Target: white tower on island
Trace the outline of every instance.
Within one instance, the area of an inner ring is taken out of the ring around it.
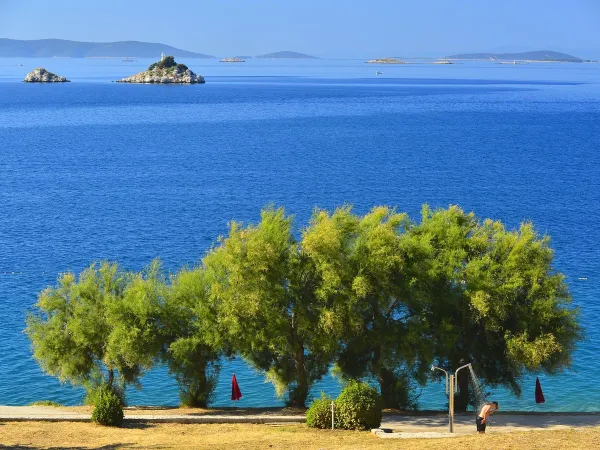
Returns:
[[[161,52],[161,57],[160,61],[164,60],[166,56],[164,52]]]

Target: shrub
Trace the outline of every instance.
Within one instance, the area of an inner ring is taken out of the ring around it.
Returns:
[[[308,427],[315,428],[326,429],[331,428],[331,406],[332,398],[328,396],[323,392],[321,392],[321,397],[314,400],[306,412],[306,422]]]
[[[92,421],[98,424],[108,426],[121,426],[124,417],[123,406],[120,396],[111,389],[103,385],[100,389],[96,399],[95,407],[92,413]]]
[[[174,67],[177,65],[175,61],[173,56],[165,56],[165,58],[161,60],[158,64],[159,69],[160,68],[167,68]]]
[[[345,429],[354,430],[366,430],[379,427],[381,423],[383,403],[381,397],[375,388],[366,383],[360,382],[350,382],[342,391],[336,401],[336,414],[338,419],[335,425]]]
[[[184,71],[188,70],[188,66],[186,66],[186,65],[181,63],[176,65],[176,71],[179,72],[186,72]]]
[[[42,401],[37,401],[29,404],[29,406],[44,406],[59,407],[63,406],[60,403],[48,400],[44,400]]]

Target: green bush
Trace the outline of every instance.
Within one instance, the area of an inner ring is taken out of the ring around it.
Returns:
[[[326,429],[331,428],[331,406],[332,398],[328,396],[323,392],[321,392],[321,398],[316,398],[306,412],[306,422],[308,427],[315,428]]]
[[[336,408],[335,412],[337,417],[336,426],[346,429],[353,430],[366,430],[379,427],[381,423],[383,403],[381,397],[376,389],[366,383],[360,382],[350,382],[342,391],[336,401]]]
[[[96,399],[95,407],[92,413],[92,421],[98,424],[108,426],[121,426],[124,417],[123,406],[120,396],[111,389],[105,386],[100,388],[99,392]]]
[[[176,65],[176,71],[179,72],[186,72],[184,71],[188,70],[188,66],[186,66],[186,65],[181,63]]]
[[[60,403],[48,400],[45,400],[41,401],[37,401],[29,404],[29,406],[44,406],[59,407],[64,406],[60,404]]]

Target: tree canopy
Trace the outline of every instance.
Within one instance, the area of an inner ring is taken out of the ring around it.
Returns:
[[[46,289],[39,296],[36,313],[28,314],[26,332],[32,343],[33,355],[45,372],[58,377],[60,381],[90,387],[105,383],[112,387],[116,381],[121,388],[128,384],[137,384],[144,370],[150,368],[157,353],[157,343],[154,332],[155,321],[158,316],[158,307],[147,294],[151,293],[154,283],[152,268],[146,277],[121,270],[118,265],[104,262],[98,265],[94,264],[86,269],[77,278],[72,272],[60,275],[56,287]]]
[[[266,207],[256,225],[231,224],[227,236],[220,238],[197,267],[181,269],[175,276],[165,276],[158,260],[139,273],[127,272],[108,262],[88,267],[78,277],[71,273],[61,275],[56,285],[40,293],[35,312],[27,317],[27,330],[35,358],[45,372],[78,386],[139,384],[140,376],[158,361],[165,362],[178,383],[182,404],[204,407],[211,402],[223,357],[239,355],[265,374],[289,405],[304,406],[314,383],[332,368],[345,379],[378,383],[386,407],[417,408],[416,387],[435,377],[428,369],[432,363],[449,370],[470,362],[488,386],[506,386],[519,396],[524,374],[540,372],[554,374],[569,366],[577,342],[583,337],[578,308],[573,308],[565,277],[553,267],[554,254],[548,236],[540,235],[529,221],[510,231],[500,221],[482,220],[456,206],[434,210],[425,206],[419,223],[390,207],[376,207],[362,216],[346,206],[332,212],[316,209],[307,227],[295,231],[293,219],[282,208]],[[465,410],[470,400],[467,371],[460,371],[458,381],[460,392],[455,402],[456,410]]]

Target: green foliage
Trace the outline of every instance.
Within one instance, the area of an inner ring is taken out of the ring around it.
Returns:
[[[193,407],[206,407],[211,403],[219,374],[221,357],[225,352],[225,343],[219,328],[216,313],[209,301],[209,286],[204,269],[198,268],[193,270],[182,270],[173,281],[171,292],[165,305],[164,316],[165,329],[164,334],[165,344],[163,358],[167,363],[179,386],[181,405]]]
[[[60,275],[56,286],[40,293],[34,312],[28,315],[26,332],[32,344],[33,355],[45,372],[88,390],[87,401],[98,405],[105,389],[121,398],[127,384],[139,385],[139,377],[159,359],[166,363],[178,384],[183,405],[206,406],[211,402],[223,357],[239,354],[263,373],[289,405],[304,406],[311,386],[325,374],[333,363],[344,380],[376,380],[386,407],[416,409],[416,387],[439,374],[429,372],[430,363],[449,369],[471,362],[477,373],[490,386],[506,386],[520,396],[522,376],[533,371],[554,374],[569,366],[576,343],[583,337],[578,310],[573,308],[564,276],[553,269],[553,254],[548,237],[539,235],[531,223],[524,223],[516,230],[507,230],[500,221],[481,220],[455,206],[433,211],[424,206],[420,224],[388,207],[377,207],[361,217],[345,206],[331,213],[317,209],[298,239],[293,229],[293,219],[282,209],[264,208],[259,224],[246,226],[233,222],[228,233],[205,257],[200,267],[182,270],[169,280],[163,273],[159,261],[154,261],[141,273],[124,272],[115,264],[104,263],[90,266],[77,277],[71,273]],[[455,402],[456,410],[465,410],[469,401],[467,370],[458,375],[459,394]],[[166,70],[181,70],[170,56],[154,66]],[[347,388],[362,401],[364,386],[353,383]],[[320,422],[322,405],[315,403],[314,423]]]
[[[124,416],[123,407],[120,396],[107,386],[103,386],[99,391],[95,406],[91,416],[92,421],[97,424],[108,426],[119,426],[122,424]]]
[[[89,384],[85,386],[86,391],[85,395],[83,399],[83,404],[87,406],[94,406],[99,404],[101,395],[104,390],[108,389],[120,398],[121,404],[125,405],[126,403],[125,393],[124,386],[118,386],[114,384],[111,386],[105,381],[101,381],[93,384]]]
[[[337,364],[343,378],[350,379],[370,378],[378,380],[387,407],[412,409],[416,406],[414,400],[408,392],[406,378],[410,376],[424,383],[430,357],[427,343],[420,336],[419,299],[411,291],[413,276],[406,263],[404,233],[411,225],[406,214],[401,214],[387,207],[377,207],[363,217],[352,214],[350,207],[338,208],[333,214],[318,210],[312,218],[312,227],[304,233],[305,249],[315,261],[322,277],[325,281],[322,295],[329,299],[340,297],[345,308],[336,312],[336,316],[343,318],[341,327],[336,330],[341,343]]]
[[[57,402],[46,400],[42,400],[44,401],[37,401],[29,404],[29,406],[42,406],[59,407],[63,406],[63,405]]]
[[[175,61],[173,56],[167,56],[160,61],[153,63],[149,66],[147,70],[150,71],[154,70],[156,68],[164,70],[175,70],[172,68],[177,68],[178,71],[183,71],[187,70],[187,66],[183,64],[177,64]]]
[[[306,412],[306,420],[307,426],[312,428],[329,429],[332,425],[331,409],[332,397],[326,396],[324,392],[321,392],[321,397],[314,400]],[[335,404],[334,406],[334,421],[335,419]]]
[[[160,68],[167,68],[174,67],[178,64],[175,61],[173,56],[165,56],[158,64],[159,69]]]
[[[424,207],[421,224],[411,229],[408,237],[421,254],[411,262],[419,267],[420,276],[415,282],[425,294],[423,298],[421,329],[425,338],[433,343],[437,365],[455,368],[466,362],[471,362],[479,376],[492,386],[506,385],[518,396],[521,391],[520,379],[528,371],[543,371],[552,374],[570,365],[570,359],[576,343],[583,336],[578,321],[578,310],[570,308],[570,296],[562,274],[556,272],[552,266],[553,254],[547,236],[539,236],[531,223],[524,223],[516,230],[508,231],[501,222],[487,220],[480,222],[473,213],[469,214],[454,206],[444,210],[432,211]],[[456,400],[457,409],[465,409],[468,401],[468,379],[465,371],[459,374],[460,395]]]
[[[56,287],[44,290],[40,295],[34,313],[28,315],[26,332],[32,344],[34,357],[46,373],[56,376],[62,382],[86,386],[91,389],[105,383],[112,387],[115,382],[121,387],[127,384],[137,385],[143,371],[151,367],[157,351],[155,332],[158,317],[159,283],[153,276],[153,271],[158,263],[154,263],[146,274],[135,275],[121,270],[117,265],[104,262],[99,265],[92,265],[81,273],[78,278],[72,272],[60,276]]]
[[[311,260],[293,236],[291,217],[287,217],[282,209],[267,208],[261,212],[261,222],[257,225],[244,228],[236,222],[231,225],[228,237],[221,239],[219,245],[205,258],[204,263],[211,279],[211,297],[219,318],[219,322],[235,350],[258,369],[264,371],[280,396],[286,396],[286,404],[304,406],[311,385],[326,373],[331,363],[337,340],[327,323],[333,321],[333,310],[318,293],[321,281]]]
[[[367,430],[380,427],[382,416],[383,401],[377,390],[368,384],[359,382],[350,382],[342,391],[336,401],[336,414],[341,428],[352,430]]]

